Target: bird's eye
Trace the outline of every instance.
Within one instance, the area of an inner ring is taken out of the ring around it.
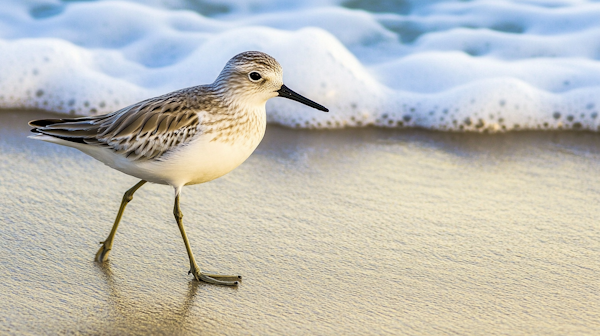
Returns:
[[[263,77],[257,72],[251,72],[249,75],[250,80],[255,81],[257,81],[261,79]]]

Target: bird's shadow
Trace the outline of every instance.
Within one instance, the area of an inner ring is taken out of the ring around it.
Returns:
[[[159,301],[141,299],[134,294],[129,295],[123,283],[116,279],[111,269],[110,262],[99,263],[93,262],[100,271],[108,289],[108,302],[109,308],[107,326],[109,333],[120,334],[180,334],[192,328],[190,321],[191,312],[198,289],[203,284],[193,280],[189,281],[187,291],[180,304],[171,300]]]

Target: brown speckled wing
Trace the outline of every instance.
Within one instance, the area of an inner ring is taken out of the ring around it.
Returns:
[[[143,101],[109,114],[93,117],[66,119],[32,121],[30,124],[35,127],[34,132],[40,133],[76,142],[107,147],[118,152],[131,159],[135,160],[156,159],[175,147],[191,140],[197,133],[199,129],[199,121],[196,108],[189,107],[188,93],[182,90]]]

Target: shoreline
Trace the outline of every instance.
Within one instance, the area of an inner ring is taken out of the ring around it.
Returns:
[[[517,133],[538,132],[543,133],[547,132],[552,133],[554,132],[561,133],[565,132],[580,133],[600,134],[600,125],[597,131],[575,127],[568,128],[552,129],[536,128],[538,129],[516,129],[491,131],[486,129],[480,131],[468,129],[460,131],[449,129],[436,129],[426,128],[419,126],[401,126],[391,127],[372,124],[361,126],[355,126],[349,125],[339,128],[324,128],[302,127],[299,128],[291,127],[278,123],[269,122],[268,126],[277,127],[284,129],[298,131],[325,132],[331,132],[349,130],[356,130],[367,129],[401,131],[419,131],[437,133],[461,134],[497,135]],[[43,116],[46,118],[71,118],[88,117],[85,115],[74,115],[39,109],[0,109],[0,113],[9,114],[20,113]]]

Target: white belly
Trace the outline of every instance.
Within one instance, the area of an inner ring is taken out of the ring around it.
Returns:
[[[263,132],[255,140],[242,143],[227,143],[216,141],[211,142],[209,138],[200,137],[181,148],[167,154],[159,160],[139,160],[133,161],[119,155],[107,148],[86,145],[74,146],[89,155],[115,169],[127,174],[153,183],[170,185],[176,187],[207,182],[227,174],[241,164],[251,155],[262,139]]]
[[[255,149],[260,141],[256,141],[256,143],[240,145],[226,143],[215,141],[211,142],[204,139],[200,139],[191,143],[180,150],[170,155],[162,161],[154,162],[145,162],[140,164],[140,168],[148,171],[152,170],[163,183],[175,186],[189,185],[202,183],[210,181],[222,176],[228,173],[237,167],[247,159]]]

